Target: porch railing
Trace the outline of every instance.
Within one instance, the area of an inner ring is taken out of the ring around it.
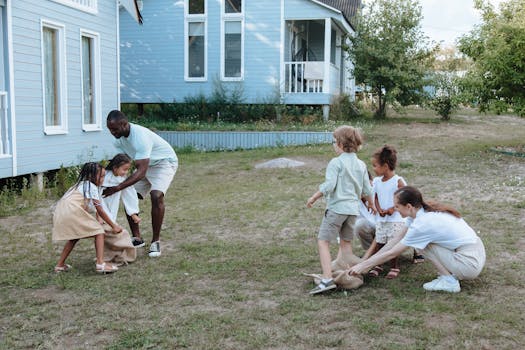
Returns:
[[[93,13],[96,13],[97,9],[97,1],[99,0],[52,0],[54,1],[81,10]]]
[[[323,93],[324,69],[324,62],[320,61],[316,62],[296,61],[292,62],[285,62],[285,93]]]
[[[9,131],[8,127],[9,125],[7,109],[8,108],[7,101],[7,92],[3,91],[0,91],[0,155],[10,154],[11,152],[10,146],[11,142],[9,138]]]

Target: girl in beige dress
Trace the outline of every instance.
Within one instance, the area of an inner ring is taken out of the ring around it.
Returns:
[[[105,174],[105,170],[100,164],[93,162],[89,162],[82,167],[79,177],[75,185],[67,191],[57,204],[53,217],[53,222],[52,237],[54,241],[61,240],[67,241],[64,247],[59,260],[55,268],[55,272],[62,272],[67,271],[72,267],[65,262],[78,240],[84,238],[94,237],[96,254],[96,271],[99,273],[108,273],[115,272],[118,268],[112,264],[104,262],[104,228],[97,220],[93,214],[96,212],[111,228],[114,233],[119,233],[123,230],[119,225],[112,221],[104,210],[101,204],[99,192],[99,187],[103,182]]]

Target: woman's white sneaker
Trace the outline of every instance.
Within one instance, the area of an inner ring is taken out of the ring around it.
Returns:
[[[452,276],[439,276],[438,278],[430,282],[423,284],[423,288],[428,291],[443,291],[453,293],[457,293],[461,291],[460,285],[458,280]]]

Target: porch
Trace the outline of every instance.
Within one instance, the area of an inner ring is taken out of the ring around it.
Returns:
[[[329,103],[331,96],[346,92],[345,79],[345,55],[342,45],[345,39],[345,32],[330,18],[325,19],[305,20],[285,20],[285,47],[283,67],[284,75],[284,80],[281,85],[285,100],[302,101],[316,101],[311,104],[325,104]]]

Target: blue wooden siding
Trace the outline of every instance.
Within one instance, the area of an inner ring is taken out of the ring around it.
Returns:
[[[144,0],[143,14],[144,26],[137,27],[130,16],[120,16],[121,95],[121,102],[126,103],[140,103],[181,102],[187,97],[202,94],[210,97],[214,88],[214,82],[220,80],[221,57],[220,53],[221,37],[221,9],[219,0],[207,0],[207,82],[186,82],[184,78],[184,28],[185,22],[184,1],[162,0]],[[221,82],[228,88],[241,87],[244,93],[244,103],[255,103],[274,102],[279,98],[281,59],[280,53],[281,39],[281,0],[247,0],[242,2],[244,7],[244,79],[240,82]],[[284,19],[322,19],[332,17],[343,21],[343,16],[311,0],[284,0]],[[300,94],[291,98],[286,97],[285,103],[310,104],[329,104],[331,94]]]
[[[184,132],[161,131],[156,132],[173,146],[177,148],[192,147],[199,150],[208,151],[246,149],[251,149],[265,147],[285,146],[330,143],[332,140],[332,132]]]
[[[12,12],[13,60],[16,116],[15,121],[16,129],[17,175],[45,171],[58,168],[62,165],[70,165],[104,157],[108,154],[113,154],[112,137],[105,129],[105,117],[110,110],[118,108],[118,87],[117,26],[117,1],[98,1],[98,14],[90,14],[50,0],[18,0],[11,2]],[[54,22],[65,26],[66,56],[66,82],[68,133],[61,135],[44,135],[43,110],[41,39],[41,20]],[[101,119],[103,131],[89,132],[82,131],[80,44],[80,30],[96,31],[100,36],[101,90]],[[4,173],[0,177],[6,177]]]
[[[185,19],[183,1],[163,0],[155,1],[144,1],[143,16],[145,25],[137,27],[129,16],[120,16],[121,93],[121,101],[131,103],[143,102],[150,103],[181,101],[186,97],[202,93],[207,96],[212,94],[215,81],[220,80],[221,54],[221,9],[219,1],[207,0],[207,82],[184,82],[184,47],[185,43],[184,32]],[[247,104],[268,101],[277,90],[280,71],[280,0],[243,1],[244,11],[244,78],[242,82],[222,82],[227,88],[242,87]]]

